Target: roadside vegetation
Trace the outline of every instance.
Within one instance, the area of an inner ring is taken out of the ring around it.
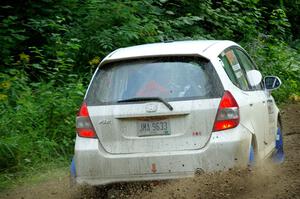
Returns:
[[[29,173],[33,173],[44,165],[52,162],[60,164],[68,165],[73,153],[75,133],[75,117],[91,75],[103,57],[115,49],[122,47],[139,44],[175,40],[200,39],[226,39],[235,41],[245,47],[255,60],[258,67],[265,75],[278,75],[281,79],[283,84],[280,90],[273,93],[278,102],[286,102],[290,100],[299,100],[300,92],[300,21],[299,17],[300,5],[297,0],[286,1],[234,0],[177,0],[173,1],[165,0],[119,0],[115,1],[103,0],[42,0],[38,1],[24,0],[3,0],[0,4],[0,143],[0,189],[8,186],[17,179]]]

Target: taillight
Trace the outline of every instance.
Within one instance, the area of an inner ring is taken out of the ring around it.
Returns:
[[[77,132],[80,137],[91,138],[96,138],[96,134],[90,119],[87,107],[87,104],[84,102],[81,107],[76,118],[76,128]]]
[[[221,100],[218,110],[213,129],[213,131],[219,131],[229,129],[236,127],[239,123],[240,118],[239,115],[239,107],[236,101],[232,95],[229,91],[225,91]]]

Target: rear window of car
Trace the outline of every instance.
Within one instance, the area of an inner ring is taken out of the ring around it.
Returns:
[[[159,97],[168,101],[200,99],[203,98],[217,98],[222,96],[223,92],[223,87],[211,63],[205,59],[192,56],[194,57],[165,57],[129,60],[109,63],[99,68],[93,79],[87,94],[86,101],[89,105],[114,104],[121,100],[142,97]]]

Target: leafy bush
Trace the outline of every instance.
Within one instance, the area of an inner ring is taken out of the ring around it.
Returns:
[[[11,94],[15,92],[14,89],[17,88],[18,95],[13,99],[16,106],[11,106],[8,101],[1,104],[2,113],[0,117],[0,170],[8,170],[16,171],[27,165],[34,165],[41,161],[43,162],[58,158],[68,158],[72,152],[75,131],[74,124],[76,112],[82,100],[84,88],[81,83],[69,83],[68,85],[60,87],[54,87],[52,82],[48,83],[43,82],[31,84],[30,88],[26,87],[21,91],[18,89],[24,85],[13,85],[20,82],[12,82]]]
[[[282,82],[282,86],[277,90],[271,93],[278,102],[285,102],[289,100],[290,96],[295,95],[300,97],[300,56],[298,51],[290,47],[284,42],[273,38],[273,37],[268,38],[260,37],[251,43],[249,43],[246,46],[252,56],[255,60],[260,71],[262,71],[263,75],[275,75],[279,77]]]

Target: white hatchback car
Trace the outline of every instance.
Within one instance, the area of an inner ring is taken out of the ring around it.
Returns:
[[[268,76],[263,79],[260,72],[256,70],[255,65],[243,48],[231,41],[215,41],[186,41],[150,44],[118,49],[110,54],[101,62],[92,79],[76,120],[77,133],[74,157],[71,168],[71,173],[78,183],[85,183],[93,185],[100,185],[125,181],[159,180],[193,176],[196,172],[223,170],[238,166],[245,167],[255,159],[264,159],[275,153],[283,155],[279,111],[269,91],[279,87],[281,83],[278,77]]]

